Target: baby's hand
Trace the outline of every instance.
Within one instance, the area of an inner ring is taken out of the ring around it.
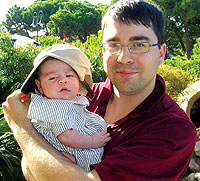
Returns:
[[[96,133],[95,132],[92,136],[91,134],[92,142],[92,146],[93,144],[92,148],[97,148],[104,147],[106,144],[111,138],[109,132],[108,134],[106,130]]]

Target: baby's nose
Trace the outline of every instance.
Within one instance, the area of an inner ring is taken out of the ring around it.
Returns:
[[[64,76],[62,76],[59,81],[60,84],[65,83],[67,83],[67,78]]]

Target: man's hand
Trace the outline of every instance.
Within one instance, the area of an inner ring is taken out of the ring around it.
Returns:
[[[4,102],[2,106],[3,108],[5,117],[8,123],[8,124],[12,130],[14,132],[17,127],[24,127],[27,123],[31,124],[29,120],[28,122],[27,115],[28,109],[30,102],[30,95],[25,96],[27,97],[22,98],[22,102],[20,99],[21,96],[23,95],[20,90],[17,90],[12,93],[12,94],[7,97],[6,102]]]
[[[92,142],[92,146],[93,144],[92,148],[97,148],[104,147],[106,144],[111,138],[109,132],[108,134],[106,130],[103,131],[95,133],[92,135],[91,134]]]

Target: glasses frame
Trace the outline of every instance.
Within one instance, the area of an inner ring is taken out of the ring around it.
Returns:
[[[119,43],[113,43],[114,44],[121,45],[118,47],[120,47],[119,51],[115,53],[113,53],[109,51],[108,47],[107,47],[103,45],[107,45],[112,44],[112,43],[102,43],[101,47],[104,48],[110,52],[111,53],[109,54],[115,55],[120,54],[122,50],[122,47],[128,47],[129,52],[132,54],[138,54],[145,53],[149,52],[150,48],[150,47],[157,46],[158,46],[160,50],[161,45],[160,43],[152,44],[148,42],[133,42],[128,44],[122,45]],[[132,52],[132,48],[131,50],[130,45],[137,44],[139,43],[146,43],[148,44],[148,48],[147,51],[140,52],[136,53],[138,52]]]

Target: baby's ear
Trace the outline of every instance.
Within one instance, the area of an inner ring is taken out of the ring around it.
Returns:
[[[40,93],[43,94],[43,91],[41,86],[41,82],[37,79],[35,79],[35,83]]]

